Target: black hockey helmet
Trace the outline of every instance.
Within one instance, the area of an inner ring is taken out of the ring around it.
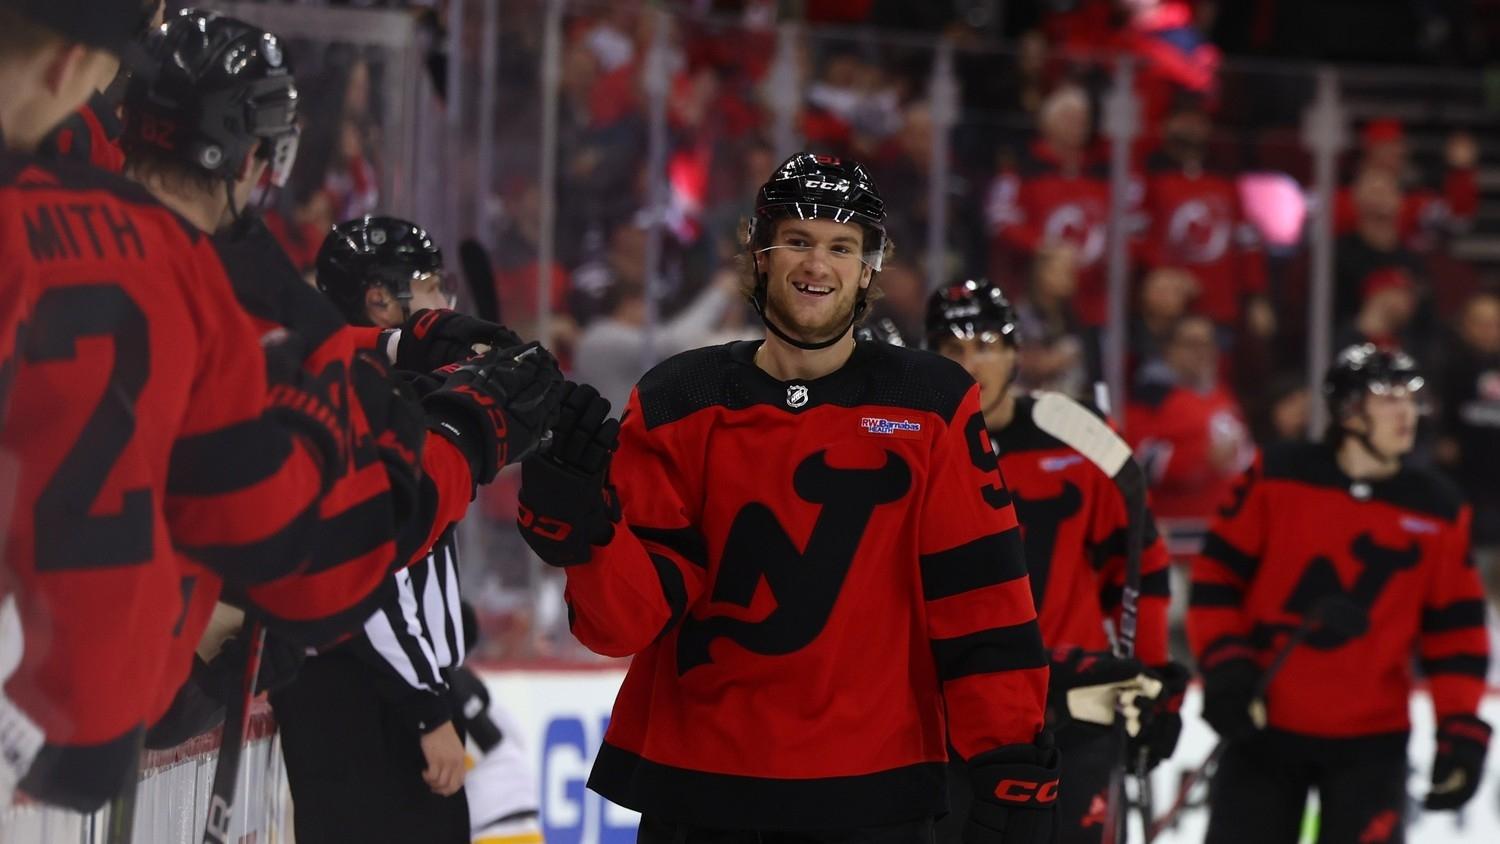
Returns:
[[[1004,292],[984,279],[969,279],[934,292],[929,299],[925,323],[926,341],[928,348],[935,349],[942,338],[979,339],[985,342],[1003,342],[1012,349],[1020,346],[1016,315]]]
[[[443,264],[442,252],[425,230],[410,221],[391,217],[366,216],[336,225],[325,239],[316,258],[316,275],[318,288],[330,298],[352,324],[370,324],[365,309],[365,292],[372,285],[386,286],[398,300],[409,300],[412,296],[411,281],[424,275],[441,272]]]
[[[1339,353],[1324,378],[1323,391],[1330,418],[1335,425],[1356,410],[1360,399],[1367,394],[1386,394],[1400,389],[1412,394],[1418,394],[1426,383],[1413,357],[1400,350],[1386,350],[1369,343],[1349,346]]]
[[[776,221],[783,219],[823,219],[860,226],[864,233],[861,260],[874,274],[880,272],[887,243],[884,203],[870,175],[860,163],[803,151],[785,160],[758,191],[754,214],[750,221],[746,245],[752,256],[771,246]],[[765,317],[768,278],[756,269],[752,302],[769,330],[784,341],[799,348],[813,350],[828,347],[842,338],[842,334],[820,343],[806,343],[789,336]],[[850,328],[862,317],[867,306],[866,292],[860,291]]]
[[[865,232],[862,259],[875,271],[880,271],[886,240],[884,203],[869,174],[861,164],[829,156],[800,152],[786,160],[758,191],[749,239],[752,252],[765,248],[770,242],[774,229],[774,221],[781,219],[823,219],[859,225]]]
[[[900,347],[907,347],[908,343],[899,328],[891,318],[883,317],[871,321],[856,328],[855,335],[857,340],[878,342]]]
[[[245,155],[260,143],[258,156],[270,163],[272,184],[283,186],[295,160],[298,138],[298,92],[280,40],[272,34],[226,15],[188,9],[171,18],[148,39],[147,48],[155,63],[154,78],[136,77],[127,89],[125,147],[147,147],[162,151],[231,182]]]

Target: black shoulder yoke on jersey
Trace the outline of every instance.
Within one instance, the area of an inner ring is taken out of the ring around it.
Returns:
[[[1017,396],[1011,422],[1002,429],[990,431],[991,436],[1000,454],[1067,448],[1066,444],[1041,429],[1036,423],[1033,415],[1038,394],[1027,393]],[[1103,418],[1103,414],[1090,402],[1078,402],[1096,416]]]
[[[1456,518],[1464,502],[1463,496],[1454,485],[1432,470],[1403,463],[1399,472],[1391,478],[1368,483],[1370,494],[1369,500],[1381,501],[1398,507],[1450,521]],[[1263,454],[1262,469],[1265,478],[1291,481],[1348,492],[1355,483],[1336,463],[1334,448],[1322,443],[1289,443],[1268,447]]]
[[[121,203],[141,206],[170,215],[182,229],[190,243],[195,243],[204,235],[202,231],[159,201],[143,186],[121,175],[102,170],[86,163],[69,160],[45,160],[26,154],[8,152],[0,154],[0,187],[9,187],[22,191],[105,192]]]
[[[673,356],[652,369],[639,382],[637,390],[647,429],[670,423],[713,406],[739,411],[759,404],[774,407],[789,413],[800,413],[825,404],[845,407],[875,405],[933,412],[949,422],[974,380],[957,364],[934,353],[869,341],[859,341],[851,358],[838,370],[819,379],[778,381],[754,365],[754,355],[761,341],[743,341],[689,351]],[[788,405],[789,390],[798,385],[806,388],[806,402],[795,407]]]
[[[308,285],[264,223],[257,220],[234,231],[214,236],[213,242],[239,302],[252,316],[281,325],[296,332],[316,347],[348,323],[326,297]]]

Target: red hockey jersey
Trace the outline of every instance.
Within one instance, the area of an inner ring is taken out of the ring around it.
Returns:
[[[628,403],[612,473],[626,521],[590,563],[568,568],[566,595],[576,637],[599,654],[634,655],[589,784],[612,801],[665,819],[721,828],[832,829],[900,822],[945,811],[944,763],[948,741],[965,757],[1007,744],[1031,742],[1042,727],[1047,670],[1014,514],[978,408],[978,389],[958,365],[932,354],[865,341],[835,373],[810,381],[779,382],[754,365],[755,341],[678,354],[644,376]]]
[[[0,163],[0,253],[9,271],[3,324],[19,324],[9,366],[13,368],[0,448],[14,483],[13,506],[6,514],[1,592],[16,595],[25,637],[20,667],[5,685],[5,695],[38,723],[49,741],[24,787],[46,799],[86,808],[107,797],[135,757],[134,737],[162,711],[161,688],[179,686],[190,664],[170,656],[192,651],[203,621],[188,612],[194,596],[218,593],[218,578],[196,578],[181,566],[180,549],[190,544],[199,562],[248,584],[285,574],[297,564],[294,549],[326,479],[318,456],[264,413],[268,386],[259,335],[238,306],[210,243],[137,186],[94,169],[11,157]]]
[[[1176,266],[1187,270],[1198,280],[1200,291],[1195,308],[1222,325],[1237,326],[1243,301],[1247,296],[1262,294],[1266,291],[1265,257],[1254,229],[1243,214],[1236,184],[1225,175],[1208,171],[1192,173],[1159,157],[1149,165],[1144,204],[1149,223],[1141,245],[1142,259],[1146,267]]]
[[[1281,730],[1326,737],[1352,737],[1407,730],[1414,650],[1428,679],[1437,715],[1474,714],[1484,691],[1488,654],[1483,593],[1468,554],[1470,512],[1455,489],[1433,472],[1407,467],[1388,480],[1354,483],[1338,468],[1332,448],[1321,444],[1297,444],[1268,450],[1244,476],[1227,500],[1194,563],[1188,633],[1200,666],[1249,650],[1264,666],[1309,609],[1328,594],[1346,594],[1369,613],[1368,632],[1351,640],[1316,632],[1295,650],[1272,682],[1267,697],[1269,724]]]
[[[1118,611],[1124,579],[1127,515],[1123,499],[1115,483],[1082,455],[1038,428],[1031,414],[1036,400],[1026,396],[1017,399],[1014,418],[1004,429],[990,432],[1022,529],[1029,576],[1044,643],[1050,650],[1071,645],[1098,651],[1110,648],[1104,625],[1107,617],[1118,631]],[[1147,525],[1141,563],[1141,591],[1136,639],[1137,657],[1148,666],[1167,662],[1167,613],[1169,601],[1169,557],[1152,519]]]

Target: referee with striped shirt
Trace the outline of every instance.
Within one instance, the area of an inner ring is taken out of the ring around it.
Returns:
[[[367,619],[361,634],[339,647],[308,658],[294,683],[273,695],[294,806],[297,844],[344,842],[421,842],[468,844],[471,822],[464,793],[465,749],[460,723],[450,701],[449,672],[464,662],[465,648],[454,526],[449,525],[424,559],[393,575],[381,607]],[[488,330],[494,343],[513,344],[514,337],[493,336],[497,326],[452,313],[442,280],[441,253],[421,227],[395,218],[369,217],[337,225],[319,250],[318,285],[352,324],[386,328],[382,344],[419,394],[439,385],[439,379],[418,373],[438,361],[467,358],[469,341]],[[431,479],[423,478],[413,525],[425,541],[436,509]],[[464,348],[431,348],[444,342]],[[417,546],[402,551],[414,557]]]

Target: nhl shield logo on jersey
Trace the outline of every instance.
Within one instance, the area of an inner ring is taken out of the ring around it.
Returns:
[[[787,391],[786,404],[793,409],[804,407],[808,402],[809,398],[809,391],[807,385],[797,384],[788,386]]]

